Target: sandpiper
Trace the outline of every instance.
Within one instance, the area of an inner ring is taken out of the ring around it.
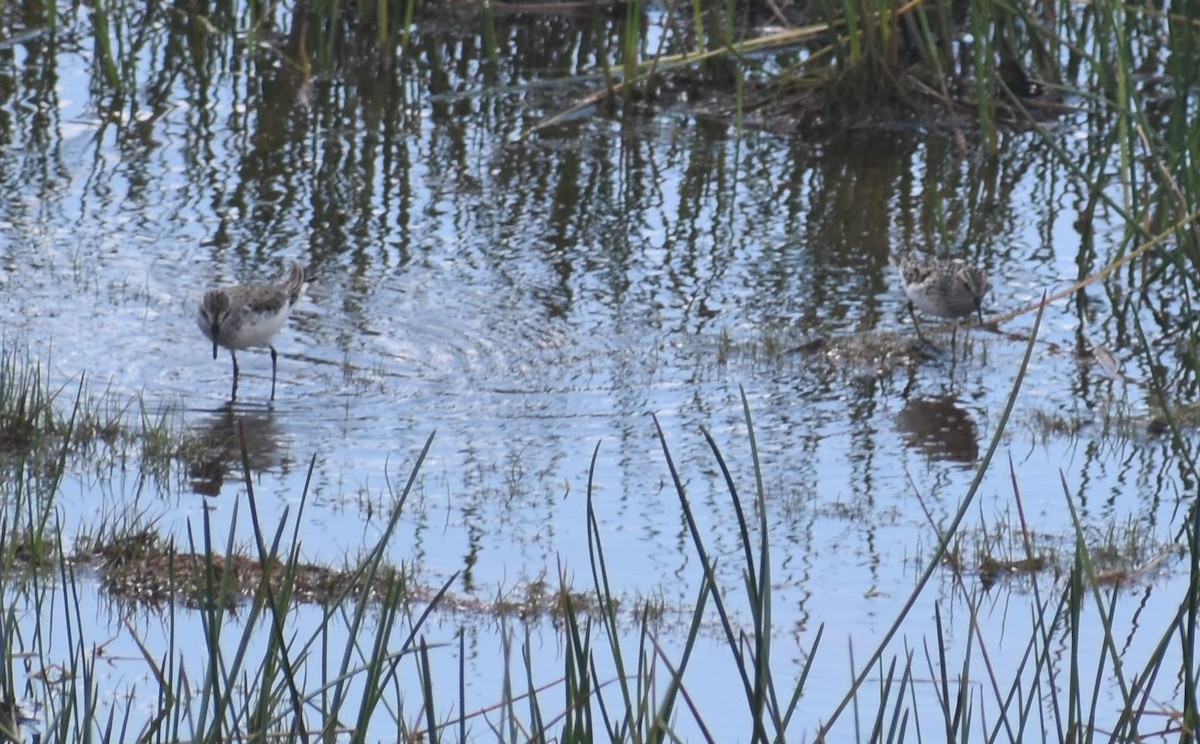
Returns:
[[[982,324],[982,300],[989,288],[986,272],[959,259],[924,258],[912,251],[896,256],[889,256],[890,263],[900,271],[904,291],[909,301],[908,308],[919,336],[920,330],[913,306],[925,313],[952,319],[960,318],[975,312]]]
[[[305,271],[301,263],[293,263],[288,275],[276,283],[236,286],[209,290],[203,297],[196,320],[203,334],[212,342],[213,358],[217,358],[219,345],[229,349],[233,363],[233,380],[231,400],[236,400],[239,373],[235,350],[267,346],[271,351],[272,369],[271,401],[275,396],[277,353],[270,340],[285,325],[291,309],[299,299],[307,285]]]

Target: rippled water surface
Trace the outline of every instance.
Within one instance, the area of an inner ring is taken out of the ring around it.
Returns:
[[[67,474],[60,509],[67,536],[104,515],[139,509],[180,540],[206,514],[223,535],[240,501],[239,538],[250,542],[236,429],[245,431],[258,507],[268,525],[299,506],[310,459],[316,458],[299,534],[305,559],[337,565],[373,544],[427,437],[434,438],[388,555],[431,585],[455,574],[454,595],[489,600],[561,571],[590,587],[585,515],[589,464],[597,444],[594,500],[613,587],[623,599],[656,598],[682,623],[699,590],[697,567],[656,421],[727,585],[741,581],[741,549],[726,486],[702,431],[712,433],[748,506],[755,484],[742,394],[752,418],[765,489],[780,655],[798,667],[819,626],[827,624],[822,674],[839,684],[806,694],[803,731],[825,717],[850,675],[846,646],[868,649],[895,615],[975,475],[1018,372],[1034,313],[987,331],[930,331],[942,354],[908,361],[894,355],[916,337],[887,254],[911,246],[980,263],[991,275],[988,315],[1016,310],[1102,267],[1124,226],[1100,209],[1086,237],[1074,227],[1088,195],[1034,132],[1002,131],[998,158],[947,131],[867,126],[813,137],[710,125],[680,107],[630,103],[614,114],[600,108],[522,138],[522,131],[594,90],[598,80],[555,82],[594,66],[597,38],[572,20],[516,15],[496,21],[502,55],[480,64],[476,35],[420,20],[410,50],[396,60],[355,59],[307,81],[241,33],[170,31],[193,44],[188,56],[150,49],[137,60],[138,93],[99,107],[88,53],[36,39],[7,48],[0,154],[0,282],[5,343],[29,347],[68,398],[79,384],[174,415],[189,435],[228,443],[205,469],[180,461],[169,474],[140,479],[132,462],[81,465]],[[1050,547],[1069,551],[1072,534],[1064,487],[1096,535],[1135,519],[1165,543],[1175,536],[1188,486],[1180,480],[1169,438],[1153,435],[1137,332],[1114,321],[1120,284],[1094,285],[1047,308],[1018,401],[967,522],[993,530],[1016,523],[1015,481],[1025,516]],[[229,406],[230,360],[224,349],[216,361],[193,316],[207,287],[281,277],[292,260],[309,265],[317,279],[279,336],[278,400],[269,406],[270,356],[243,351],[238,401]],[[475,706],[499,697],[497,623],[448,614],[434,628],[447,641],[466,628]],[[719,718],[728,663],[714,624],[692,668],[695,695]],[[918,645],[953,580],[917,606],[905,630]],[[984,596],[982,624],[1011,623],[1008,588]],[[1146,605],[1173,611],[1174,564],[1147,592]],[[1088,141],[1086,122],[1055,121],[1055,137],[1072,147]],[[532,33],[577,39],[574,51],[525,47]],[[737,716],[714,727],[722,742],[744,735]],[[1096,361],[1092,348],[1106,348],[1122,366],[1121,376]],[[34,73],[53,60],[57,81],[40,84]],[[445,679],[456,685],[457,660],[444,652]],[[551,640],[536,653],[557,658]]]

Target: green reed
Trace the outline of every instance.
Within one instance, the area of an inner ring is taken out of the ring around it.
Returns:
[[[627,84],[624,89],[625,94],[629,95],[633,90],[631,83],[638,78],[640,59],[640,51],[642,44],[642,6],[638,0],[630,0],[625,15],[625,20],[622,30],[620,55],[623,77]]]
[[[1006,97],[1003,69],[1020,69],[1052,85],[1076,86],[1082,95],[1097,89],[1118,106],[1116,141],[1129,143],[1136,135],[1136,122],[1127,115],[1141,103],[1131,76],[1156,49],[1146,40],[1163,36],[1163,26],[1177,51],[1166,63],[1184,102],[1197,66],[1185,63],[1194,53],[1194,34],[1186,18],[1167,19],[1152,9],[1126,9],[1108,4],[1069,6],[972,0],[962,4],[889,0],[818,0],[810,5],[811,26],[760,34],[744,3],[669,2],[664,12],[676,20],[664,24],[659,49],[646,49],[646,6],[635,1],[619,13],[619,57],[625,87],[652,71],[715,66],[717,84],[724,79],[715,60],[727,57],[742,66],[749,55],[766,48],[788,60],[803,52],[803,60],[778,65],[760,103],[768,102],[792,85],[824,93],[827,102],[853,120],[864,115],[897,112],[926,120],[970,110],[990,152],[1000,146],[996,131],[1010,121],[1014,106]],[[174,15],[153,7],[139,13],[119,0],[96,4],[91,23],[98,88],[127,96],[137,95],[139,59],[166,42],[155,35],[156,22],[175,35],[187,27],[178,22],[184,18],[210,30],[207,42],[242,33],[252,54],[285,38],[287,62],[307,70],[309,50],[315,55],[313,74],[324,74],[347,65],[364,55],[390,60],[409,48],[418,0],[381,0],[359,5],[331,0],[307,0],[281,11],[251,1],[231,11],[212,10],[213,23],[196,10]],[[496,38],[488,39],[490,4],[482,2],[483,54],[496,54]],[[1175,178],[1188,177],[1183,193],[1195,193],[1197,169],[1177,168]],[[748,4],[778,25],[769,2]],[[1189,136],[1184,106],[1174,124],[1182,137]],[[249,75],[272,76],[271,67],[250,66]],[[1137,161],[1127,160],[1121,174],[1132,176]],[[614,21],[593,9],[605,27]],[[1072,69],[1084,68],[1077,86]],[[730,101],[730,111],[742,110],[740,103]]]
[[[111,7],[102,0],[98,0],[95,4],[94,21],[94,46],[100,73],[103,80],[112,91],[119,95],[126,92],[125,80],[120,72],[117,60],[118,52],[114,47],[117,41],[114,35],[114,26],[111,21],[110,14]]]

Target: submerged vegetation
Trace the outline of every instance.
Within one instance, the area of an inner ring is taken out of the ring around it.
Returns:
[[[669,650],[660,633],[661,604],[629,602],[612,591],[602,523],[587,509],[590,572],[583,592],[565,575],[480,610],[497,616],[550,617],[563,662],[550,684],[510,632],[495,709],[465,710],[464,636],[458,636],[458,668],[448,672],[428,639],[439,608],[455,606],[452,577],[434,587],[418,587],[406,568],[387,565],[385,551],[430,446],[426,441],[374,547],[345,569],[304,563],[295,533],[309,494],[277,525],[259,523],[250,443],[232,426],[215,438],[191,434],[178,413],[91,393],[83,380],[55,387],[42,364],[6,342],[0,360],[0,571],[4,586],[0,620],[0,739],[23,740],[31,728],[50,741],[393,740],[616,741],[712,740],[711,713],[695,705],[689,664],[704,633],[718,636],[730,664],[724,693],[741,707],[751,742],[780,741],[796,735],[795,717],[813,693],[812,660],[829,652],[821,629],[806,648],[781,648],[772,605],[771,529],[750,407],[743,397],[743,433],[756,480],[738,483],[708,431],[710,466],[725,481],[727,517],[738,525],[741,585],[725,586],[664,432],[657,432],[699,576],[679,646]],[[513,134],[532,137],[602,104],[634,112],[655,101],[686,100],[689,113],[743,130],[750,125],[790,131],[849,126],[948,128],[960,148],[977,139],[987,157],[1002,156],[1004,127],[1033,130],[1077,176],[1080,286],[1101,291],[1127,343],[1146,358],[1148,396],[1158,407],[1152,434],[1170,438],[1186,483],[1199,481],[1189,424],[1200,373],[1195,307],[1200,249],[1195,225],[1200,153],[1194,122],[1200,31],[1194,19],[1156,9],[1103,3],[887,2],[736,3],[731,0],[661,8],[663,34],[648,35],[642,2],[585,6],[599,64],[582,82],[597,89]],[[1017,516],[990,534],[964,535],[962,523],[1005,435],[1011,407],[1021,394],[1022,366],[984,451],[967,454],[978,475],[944,524],[930,517],[929,551],[885,635],[869,648],[851,648],[850,681],[823,717],[818,740],[904,740],[1195,741],[1200,722],[1196,628],[1200,610],[1200,508],[1181,508],[1179,544],[1163,544],[1127,523],[1096,537],[1077,519],[1063,546],[1040,547],[1023,512],[1019,468],[1009,465]],[[86,19],[63,17],[55,4],[8,4],[2,10],[9,49],[26,33],[31,67],[46,66],[27,97],[52,109],[54,47],[92,48],[95,106],[133,141],[139,124],[170,111],[158,75],[208,76],[222,40],[233,39],[261,94],[253,147],[269,149],[288,115],[325,86],[337,96],[358,80],[366,97],[403,78],[416,59],[452,66],[464,47],[443,48],[417,31],[444,18],[480,26],[471,61],[491,77],[510,16],[575,14],[581,5],[484,3],[466,8],[383,0],[375,3],[93,4]],[[65,545],[56,504],[63,471],[83,464],[217,485],[231,472],[242,479],[246,495],[234,517],[253,522],[253,546],[212,530],[207,513],[186,546],[170,543],[131,508]],[[107,645],[94,635],[80,589],[90,570],[165,629],[153,646],[149,621],[124,620],[147,682],[128,699],[108,699],[98,678]],[[996,675],[989,654],[997,642],[970,621],[952,630],[971,639],[954,657],[943,608],[959,602],[973,621],[991,586],[1009,576],[1033,599],[1023,630],[1023,660],[1012,678]],[[1166,623],[1136,618],[1127,637],[1116,609],[1120,593],[1149,580],[1178,555],[1189,579]],[[905,620],[935,575],[946,577],[952,601],[932,601],[938,622],[929,634],[904,636]],[[801,349],[871,365],[907,353],[887,338],[882,344],[834,342]],[[1125,228],[1116,244],[1098,246],[1092,228],[1097,209],[1119,215]],[[1043,429],[1075,435],[1084,427],[1072,417],[1046,414]],[[1059,126],[1078,128],[1086,157],[1064,150]],[[458,700],[440,698],[434,676],[457,674]],[[1135,668],[1123,651],[1134,634],[1150,649]],[[775,360],[793,348],[767,334],[761,354]],[[72,651],[65,662],[47,652],[53,635],[65,636]],[[547,68],[577,51],[552,47],[547,33]],[[732,339],[721,338],[717,357],[742,352]],[[1063,482],[1061,506],[1076,515],[1074,495]],[[1103,349],[1086,363],[1111,366]],[[1024,362],[1037,347],[1036,326]],[[820,680],[824,693],[841,681]]]

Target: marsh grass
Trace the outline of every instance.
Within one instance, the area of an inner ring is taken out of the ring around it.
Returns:
[[[51,391],[42,364],[32,359],[27,349],[23,352],[12,349],[7,340],[0,344],[0,452],[17,452],[30,449],[61,433],[66,422],[57,414],[54,405],[56,393]]]
[[[6,340],[0,344],[0,467],[44,474],[60,473],[68,458],[84,459],[100,468],[105,464],[133,468],[166,484],[181,463],[185,468],[208,461],[219,449],[216,444],[186,429],[179,409],[162,405],[151,411],[141,394],[123,398],[109,389],[94,394],[84,377],[55,386],[50,381],[48,361],[34,359],[27,349],[20,349]],[[12,477],[10,483],[21,482],[20,477]]]

